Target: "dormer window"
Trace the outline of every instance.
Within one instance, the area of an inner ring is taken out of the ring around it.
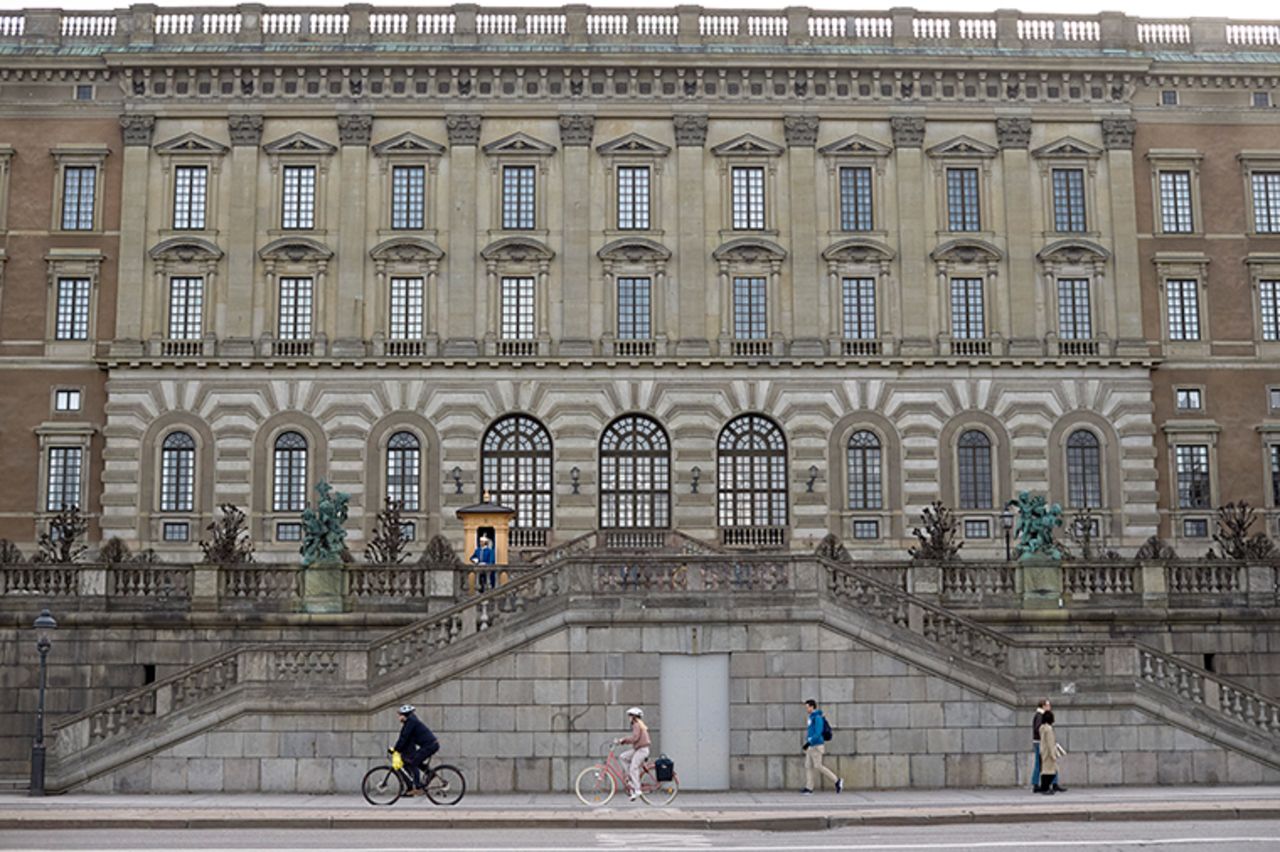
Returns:
[[[723,215],[730,232],[751,231],[755,232],[776,231],[774,224],[776,217],[772,186],[776,171],[776,159],[785,151],[782,147],[752,134],[745,134],[712,148],[712,153],[720,159],[721,174],[725,177]]]

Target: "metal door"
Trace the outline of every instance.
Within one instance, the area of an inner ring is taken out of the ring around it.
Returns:
[[[730,732],[729,725],[729,658],[728,654],[688,655],[671,654],[661,656],[661,725],[656,747],[674,760],[682,789],[723,790],[729,787]]]

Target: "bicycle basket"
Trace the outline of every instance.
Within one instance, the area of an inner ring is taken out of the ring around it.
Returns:
[[[659,782],[668,782],[673,780],[675,772],[673,760],[663,753],[654,763],[655,774],[656,778]]]
[[[402,755],[397,751],[392,751],[392,768],[396,770],[400,770],[404,768],[404,761]]]

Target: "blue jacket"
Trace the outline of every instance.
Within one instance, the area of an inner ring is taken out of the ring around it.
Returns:
[[[806,744],[810,746],[817,746],[824,745],[825,742],[822,737],[824,716],[821,709],[815,709],[809,714],[805,740]]]
[[[471,556],[471,560],[475,563],[481,565],[494,565],[496,561],[494,549],[491,547],[477,547]]]
[[[409,715],[406,719],[394,748],[407,760],[413,757],[419,752],[432,752],[438,745],[437,739],[428,727],[415,715]]]

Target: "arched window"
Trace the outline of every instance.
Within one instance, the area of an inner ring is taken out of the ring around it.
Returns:
[[[849,439],[847,451],[847,465],[849,508],[859,510],[881,509],[883,506],[882,483],[881,445],[877,435],[867,430],[861,430],[854,433]]]
[[[1078,429],[1068,437],[1066,448],[1067,459],[1068,505],[1072,508],[1098,508],[1102,507],[1101,451],[1100,442],[1095,434],[1085,429]]]
[[[165,512],[190,512],[194,510],[194,478],[195,442],[189,434],[180,431],[169,434],[162,443],[161,452],[161,470],[160,511]]]
[[[980,509],[991,508],[993,503],[991,443],[989,438],[984,432],[977,430],[968,430],[961,435],[958,442],[959,505],[961,509]]]
[[[307,460],[308,446],[305,437],[297,432],[289,431],[278,436],[274,444],[273,465],[273,511],[280,512],[302,511],[305,507],[307,491]]]
[[[515,508],[517,512],[514,526],[526,528],[550,528],[552,524],[552,446],[549,434],[540,422],[524,415],[511,415],[494,423],[485,434],[482,444],[482,490],[489,492],[494,502]]]
[[[414,434],[406,431],[394,433],[388,442],[386,456],[386,501],[391,502],[398,502],[402,510],[412,512],[418,511],[420,507],[420,442]]]
[[[719,437],[717,467],[718,517],[720,527],[783,526],[787,525],[787,500],[786,445],[784,436],[775,423],[761,416],[748,414],[734,419],[725,426]]]
[[[638,415],[628,415],[615,421],[606,428],[600,440],[601,483],[600,488],[600,524],[602,528],[666,527],[670,526],[670,450],[668,438],[660,425],[650,418]]]

